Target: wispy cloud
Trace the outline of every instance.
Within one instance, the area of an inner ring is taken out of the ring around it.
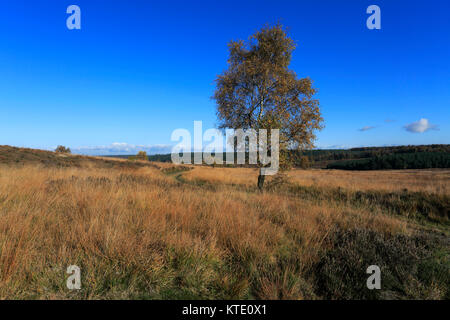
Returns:
[[[315,149],[321,150],[322,149],[349,149],[357,146],[351,145],[340,144],[338,145],[321,145],[316,147]]]
[[[90,155],[127,155],[136,154],[140,151],[144,151],[150,154],[165,154],[171,152],[172,146],[160,144],[161,145],[135,145],[127,143],[121,142],[115,142],[110,145],[106,146],[83,147],[77,148],[72,148],[72,152],[77,154]]]
[[[403,127],[409,132],[416,133],[423,133],[430,130],[438,130],[438,126],[430,123],[428,119],[422,117],[419,121],[408,124]]]
[[[364,132],[362,131],[366,131],[376,128],[375,126],[365,126],[359,129],[357,130]]]
[[[385,123],[391,123],[396,121],[391,119],[387,119],[386,118]]]

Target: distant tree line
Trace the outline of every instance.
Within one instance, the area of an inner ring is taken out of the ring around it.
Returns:
[[[309,150],[301,152],[303,155],[307,155],[312,161],[318,161],[343,160],[358,159],[371,158],[384,155],[393,154],[418,153],[425,152],[437,152],[450,153],[450,145],[435,144],[435,145],[402,146],[384,147],[368,147],[345,149],[331,149]]]
[[[155,154],[157,155],[152,155],[148,156],[149,160],[149,161],[162,162],[171,162],[171,154]]]
[[[340,161],[333,163],[327,165],[327,169],[356,170],[370,170],[393,169],[416,169],[439,168],[450,168],[450,152],[418,152],[416,153],[397,153],[382,155],[377,155],[371,158],[358,160],[352,160]]]
[[[449,168],[450,145],[439,145],[434,145],[405,146],[385,147],[370,147],[346,149],[327,149],[299,151],[282,151],[285,157],[289,157],[294,167],[302,168],[306,169],[313,166],[316,167],[332,169],[357,170],[399,169],[441,168]],[[171,154],[147,155],[148,161],[165,162],[171,162]],[[218,157],[222,156],[225,167],[226,153],[217,154]],[[145,156],[134,156],[130,159],[140,159],[145,160]],[[194,153],[191,153],[192,164],[194,159]],[[129,156],[113,156],[118,157],[129,158]],[[246,163],[248,163],[248,154],[246,154]],[[234,158],[238,158],[235,153]]]

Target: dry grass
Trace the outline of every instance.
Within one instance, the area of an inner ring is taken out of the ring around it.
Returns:
[[[308,186],[342,188],[346,190],[353,191],[379,190],[388,192],[409,190],[408,191],[420,192],[443,195],[450,195],[450,170],[446,169],[420,170],[396,170],[362,171],[326,170],[317,169],[309,170],[294,169],[288,172],[287,176],[291,182],[303,186]],[[211,181],[216,183],[239,184],[249,186],[256,184],[258,172],[257,169],[246,168],[242,168],[238,170],[234,168],[216,168],[203,166],[199,167],[185,175],[186,179]]]
[[[181,183],[174,178],[153,167],[105,169],[92,166],[80,168],[46,168],[31,165],[20,168],[0,167],[0,298],[264,298],[308,298],[315,297],[310,271],[328,245],[325,240],[336,228],[343,229],[367,228],[383,234],[408,234],[405,222],[377,211],[357,209],[336,204],[321,205],[280,194],[239,191],[223,183],[244,183],[252,173],[252,169],[215,169],[197,168],[184,174],[192,178],[201,173],[202,178],[222,183],[215,190]],[[65,285],[67,265],[80,265],[82,272],[82,291],[70,292]]]
[[[239,168],[237,171],[236,168],[228,168],[205,166],[196,166],[195,169],[183,175],[183,177],[189,181],[193,181],[197,180],[204,181],[208,181],[212,183],[223,184],[230,184],[243,185],[248,186],[255,185],[257,180],[258,174],[258,169],[252,168]]]
[[[409,191],[430,193],[444,195],[450,195],[450,170],[446,169],[435,169],[431,170],[394,170],[360,171],[328,170],[294,170],[288,174],[295,183],[307,186],[315,185],[318,186],[324,186],[339,187],[353,191],[364,190],[403,191],[405,188]]]

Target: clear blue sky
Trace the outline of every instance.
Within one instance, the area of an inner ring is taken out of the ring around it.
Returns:
[[[310,76],[317,86],[326,127],[318,136],[317,145],[321,147],[340,146],[372,146],[402,144],[450,143],[450,1],[359,0],[337,1],[310,0],[278,1],[247,0],[233,1],[115,1],[85,0],[31,1],[1,1],[0,14],[0,144],[42,148],[50,148],[62,144],[73,148],[107,146],[117,142],[133,145],[171,144],[170,135],[175,128],[193,129],[193,120],[202,120],[204,129],[216,126],[215,103],[210,98],[214,92],[214,77],[226,68],[227,42],[232,39],[245,39],[266,23],[274,24],[278,21],[289,28],[289,34],[298,44],[291,66],[301,77]],[[376,3],[381,9],[381,30],[367,30],[366,25],[366,7]],[[66,26],[66,7],[76,3],[81,9],[81,30],[68,30]]]

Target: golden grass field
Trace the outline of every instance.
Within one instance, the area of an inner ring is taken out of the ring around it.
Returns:
[[[77,167],[47,167],[37,164],[18,166],[0,165],[0,299],[15,299],[177,299],[182,298],[231,299],[287,299],[402,298],[406,297],[440,299],[447,297],[448,252],[442,244],[433,251],[425,252],[441,273],[432,275],[429,283],[419,275],[392,273],[393,286],[403,285],[401,293],[392,290],[383,292],[383,297],[364,290],[366,276],[364,268],[347,271],[358,279],[348,280],[332,273],[340,268],[356,268],[357,262],[346,267],[346,259],[365,262],[373,256],[365,251],[374,242],[385,251],[377,252],[388,273],[393,259],[403,259],[406,267],[411,264],[410,257],[397,252],[403,246],[422,253],[421,234],[438,234],[432,242],[448,240],[448,209],[441,220],[420,221],[370,203],[308,197],[286,190],[281,186],[262,193],[255,189],[257,171],[246,168],[215,168],[198,166],[189,171],[181,171],[169,164],[156,164],[133,167],[122,166],[105,168],[93,161]],[[374,172],[348,172],[317,170],[293,170],[286,175],[290,186],[341,188],[350,190],[411,191],[439,196],[446,205],[449,193],[449,170]],[[70,265],[80,266],[82,276],[82,289],[71,291],[66,288],[66,268]]]
[[[357,171],[334,170],[312,169],[308,170],[294,169],[287,172],[287,177],[290,182],[306,186],[332,187],[341,188],[353,191],[364,190],[401,191],[404,189],[417,192],[433,193],[444,195],[450,195],[450,169],[397,170]],[[258,169],[246,168],[241,168],[237,171],[236,168],[215,168],[204,166],[192,171],[184,176],[189,179],[202,179],[219,183],[253,185],[257,179],[258,173]]]

